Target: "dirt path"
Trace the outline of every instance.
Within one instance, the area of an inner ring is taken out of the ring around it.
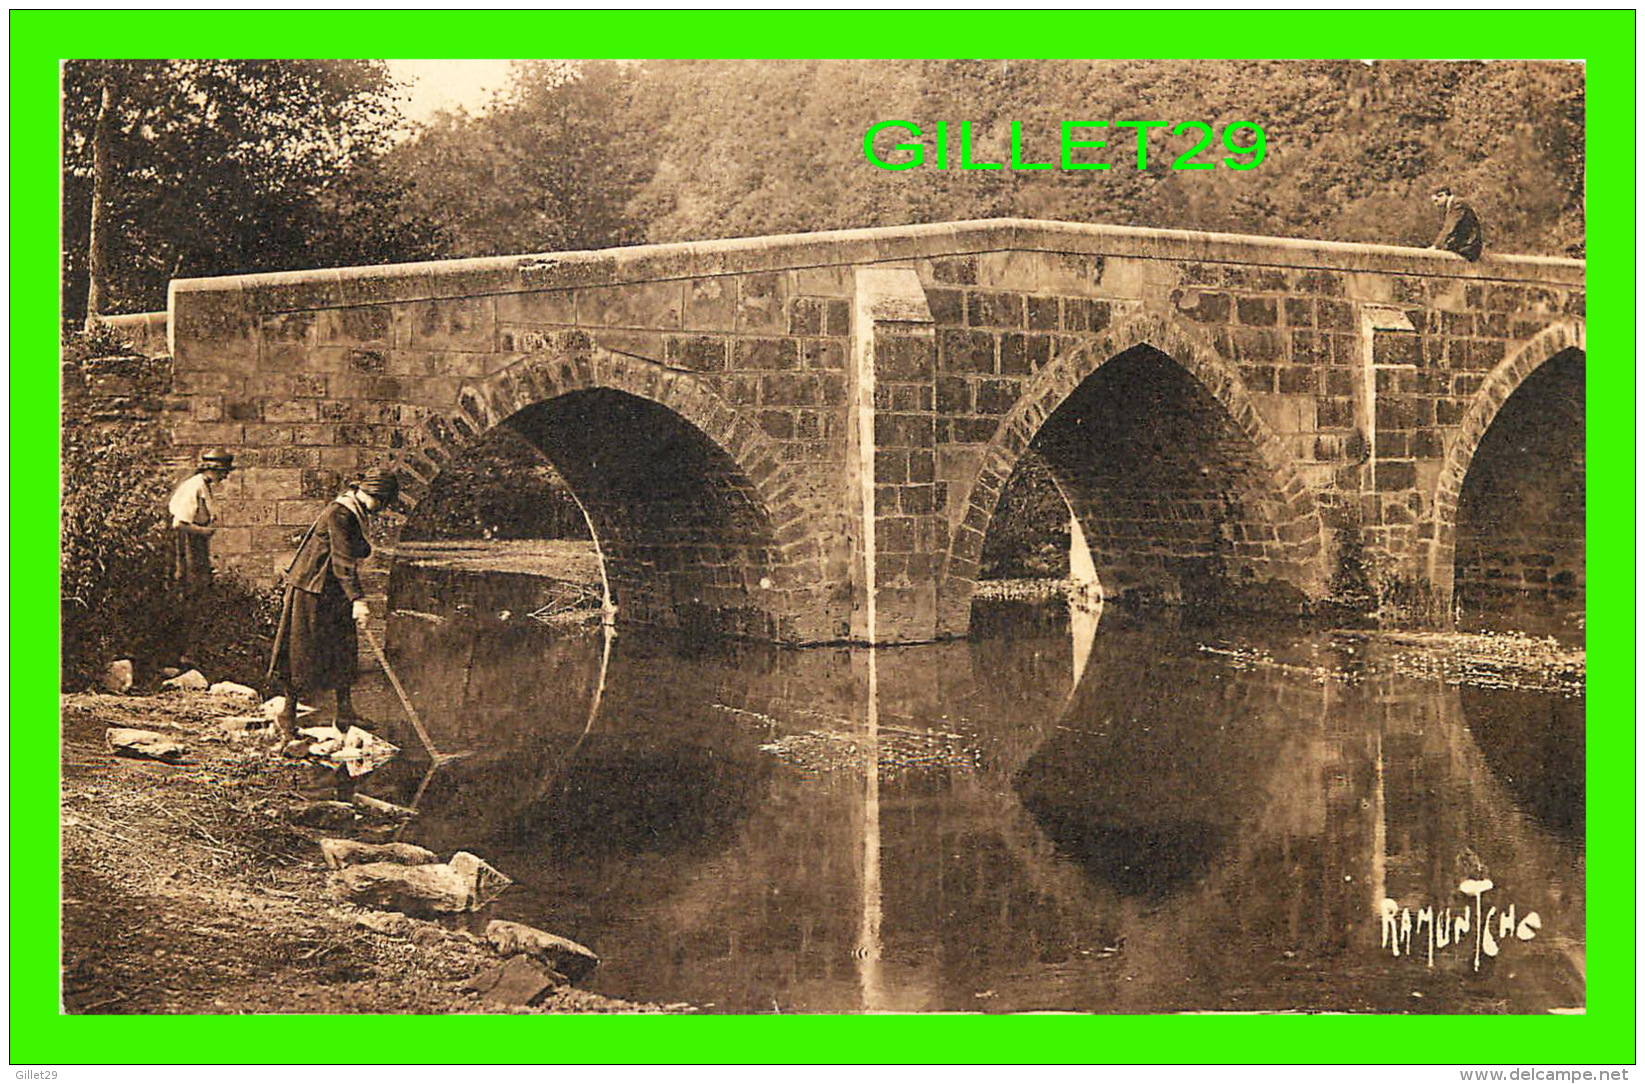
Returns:
[[[197,694],[170,693],[146,698],[75,694],[63,696],[63,1005],[69,1013],[526,1013],[659,1011],[564,986],[534,1008],[494,1003],[462,988],[469,979],[502,963],[483,938],[438,922],[392,919],[337,901],[327,890],[327,871],[316,841],[324,833],[287,823],[286,811],[306,797],[322,797],[311,767],[264,754],[261,741],[224,738],[219,721],[248,707]],[[103,737],[110,725],[149,729],[189,745],[191,763],[175,766],[111,755]]]

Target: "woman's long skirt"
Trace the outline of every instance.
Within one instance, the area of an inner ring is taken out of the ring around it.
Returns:
[[[324,592],[315,594],[287,586],[269,670],[269,678],[305,692],[352,687],[358,677],[358,640],[350,602],[334,579],[327,578]]]

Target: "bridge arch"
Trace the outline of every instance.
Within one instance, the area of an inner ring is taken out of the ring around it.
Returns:
[[[1117,363],[1142,371],[1173,393],[1195,402],[1204,418],[1224,426],[1244,457],[1236,466],[1242,475],[1243,491],[1229,498],[1243,504],[1242,523],[1224,523],[1221,542],[1235,549],[1236,578],[1284,581],[1310,598],[1323,594],[1326,578],[1327,537],[1313,495],[1281,439],[1272,432],[1232,367],[1202,337],[1157,314],[1144,314],[1117,324],[1051,361],[1030,383],[982,455],[960,524],[953,533],[942,589],[942,611],[949,620],[963,622],[979,569],[983,544],[1003,490],[1025,451],[1059,425],[1071,432],[1064,415],[1082,395],[1089,397],[1096,377]],[[1112,574],[1124,544],[1103,527],[1104,495],[1093,476],[1080,477],[1070,454],[1047,457],[1091,544],[1098,574],[1109,593],[1181,598],[1193,592],[1182,580],[1195,562],[1186,552],[1149,554],[1152,572],[1135,560],[1122,576]],[[1209,491],[1196,495],[1189,503],[1206,504]],[[1206,510],[1184,509],[1190,519]]]
[[[1470,477],[1495,426],[1520,391],[1555,364],[1586,367],[1585,322],[1579,319],[1554,322],[1524,343],[1489,372],[1470,401],[1458,427],[1447,439],[1444,461],[1435,488],[1432,526],[1435,542],[1430,552],[1429,578],[1446,612],[1455,612],[1457,584],[1456,573],[1459,537],[1463,527],[1464,495]],[[1582,373],[1574,372],[1579,393]]]
[[[621,622],[702,628],[716,633],[782,640],[792,639],[821,575],[795,481],[764,434],[695,374],[603,349],[575,331],[541,350],[509,357],[494,373],[459,387],[454,408],[428,415],[397,462],[409,477],[405,503],[413,508],[428,496],[443,470],[498,426],[507,425],[537,446],[557,468],[589,515]]]

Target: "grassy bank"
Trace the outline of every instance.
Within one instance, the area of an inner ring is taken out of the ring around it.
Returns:
[[[267,755],[260,740],[228,738],[222,720],[246,712],[247,705],[200,694],[169,693],[144,697],[71,694],[62,697],[63,1006],[68,1013],[191,1014],[258,1013],[536,1013],[657,1011],[565,986],[534,1007],[489,1001],[463,986],[503,962],[484,940],[462,928],[465,916],[428,922],[355,907],[332,895],[317,839],[348,832],[309,829],[290,822],[287,814],[307,797],[324,797],[312,766]],[[152,730],[190,747],[182,765],[117,757],[107,750],[105,729],[120,726]]]

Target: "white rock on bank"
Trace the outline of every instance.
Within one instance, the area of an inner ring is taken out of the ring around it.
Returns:
[[[329,868],[334,869],[376,862],[384,862],[408,866],[436,864],[437,860],[435,853],[424,848],[405,843],[374,844],[348,840],[327,838],[318,842]]]
[[[236,699],[256,701],[259,696],[257,690],[245,685],[233,682],[224,681],[209,685],[208,694],[214,696],[232,697]]]
[[[260,739],[267,739],[270,720],[260,715],[241,715],[217,719],[215,724],[220,733],[231,740],[240,741],[254,735]]]
[[[129,728],[107,728],[105,736],[109,749],[117,755],[158,760],[175,764],[188,754],[187,747],[152,731]]]
[[[478,857],[468,852],[456,852],[449,861],[449,866],[467,881],[470,887],[471,910],[479,910],[492,902],[515,882]]]
[[[210,684],[204,676],[197,670],[190,670],[167,680],[162,683],[162,687],[194,692],[207,690]]]
[[[108,693],[119,695],[127,693],[134,683],[134,667],[131,659],[119,659],[110,663],[103,674],[101,681],[102,688]]]
[[[264,717],[270,719],[276,719],[285,706],[287,699],[283,696],[276,696],[264,702],[260,709]],[[299,702],[296,714],[299,718],[317,710],[312,706]]]
[[[485,936],[487,940],[500,955],[508,956],[523,953],[539,959],[555,971],[564,975],[574,983],[598,966],[600,959],[593,951],[573,941],[524,924],[494,919],[486,925]]]
[[[345,768],[350,777],[358,777],[369,773],[389,762],[398,754],[400,748],[361,728],[351,726],[345,733],[332,726],[299,729],[299,735],[314,739],[306,755],[327,760],[335,766]]]
[[[436,864],[413,866],[377,862],[344,868],[331,874],[329,879],[332,889],[338,896],[355,904],[410,914],[455,913],[468,910],[471,897],[469,880],[448,865]]]
[[[411,820],[417,816],[417,811],[411,808],[371,797],[362,793],[354,793],[351,798],[351,802],[368,817],[383,819],[393,822],[401,822]]]

